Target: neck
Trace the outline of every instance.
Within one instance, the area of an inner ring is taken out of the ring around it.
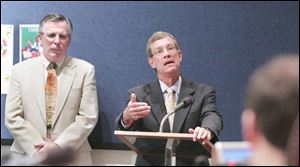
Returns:
[[[274,166],[275,165],[287,165],[287,160],[285,155],[283,151],[273,146],[267,141],[264,139],[260,141],[255,143],[254,149],[255,151],[254,155],[250,160],[250,164],[253,165],[257,165],[261,166],[268,165]]]
[[[171,76],[158,76],[158,79],[165,83],[168,87],[170,87],[175,84],[178,80],[179,79],[179,75],[175,75]]]
[[[44,58],[51,62],[58,64],[58,63],[62,62],[65,58],[67,56],[63,56],[53,57],[44,55]]]

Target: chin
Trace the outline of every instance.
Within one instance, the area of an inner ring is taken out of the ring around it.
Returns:
[[[167,70],[163,73],[170,75],[174,75],[172,74],[176,73],[177,70]]]
[[[169,67],[165,69],[165,72],[168,73],[172,73],[179,70],[177,68],[176,66],[171,66],[173,67]]]
[[[55,54],[57,55],[50,54],[48,57],[52,60],[56,61],[60,59],[61,59],[62,56]]]

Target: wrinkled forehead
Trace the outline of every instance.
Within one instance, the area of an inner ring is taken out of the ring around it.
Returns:
[[[155,41],[151,44],[151,49],[163,48],[164,47],[172,45],[175,46],[175,42],[174,39],[171,38],[167,36],[165,37],[164,37]]]
[[[49,21],[45,22],[45,23],[43,27],[43,33],[54,33],[65,34],[69,34],[70,30],[69,26],[66,21]]]

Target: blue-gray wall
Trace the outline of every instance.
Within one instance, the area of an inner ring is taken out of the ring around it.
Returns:
[[[215,86],[217,93],[217,102],[219,111],[223,114],[224,122],[224,129],[221,135],[221,140],[226,141],[242,140],[240,121],[240,117],[243,106],[244,89],[249,76],[253,70],[275,54],[289,52],[299,52],[299,2],[5,2],[1,1],[1,24],[15,24],[14,35],[14,63],[18,63],[19,47],[19,24],[37,24],[43,16],[51,12],[56,12],[66,15],[73,21],[74,29],[71,46],[69,50],[69,54],[88,61],[95,65],[100,109],[100,118],[97,126],[90,138],[94,148],[104,147],[108,145],[115,145],[120,142],[113,134],[113,124],[115,117],[124,109],[128,89],[155,79],[155,74],[147,63],[147,57],[145,51],[145,47],[147,40],[153,32],[160,30],[169,32],[176,36],[183,51],[182,73],[184,77],[201,83],[207,83]],[[4,125],[5,95],[1,95],[1,139],[12,139]]]

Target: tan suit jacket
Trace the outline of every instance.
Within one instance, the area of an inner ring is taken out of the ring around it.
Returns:
[[[82,60],[67,56],[65,59],[60,71],[57,72],[60,78],[58,85],[57,104],[52,130],[55,137],[55,143],[64,148],[70,146],[76,149],[78,153],[85,156],[80,158],[82,164],[90,165],[91,161],[90,154],[91,149],[89,144],[87,138],[96,124],[98,117],[98,104],[96,87],[95,70],[94,66]],[[44,68],[42,61],[42,57],[38,57],[15,65],[12,70],[11,77],[11,82],[7,96],[6,103],[5,123],[14,138],[11,150],[25,155],[32,156],[36,150],[33,145],[41,144],[46,136],[46,122],[45,99],[45,79]],[[83,163],[82,160],[87,160]]]

